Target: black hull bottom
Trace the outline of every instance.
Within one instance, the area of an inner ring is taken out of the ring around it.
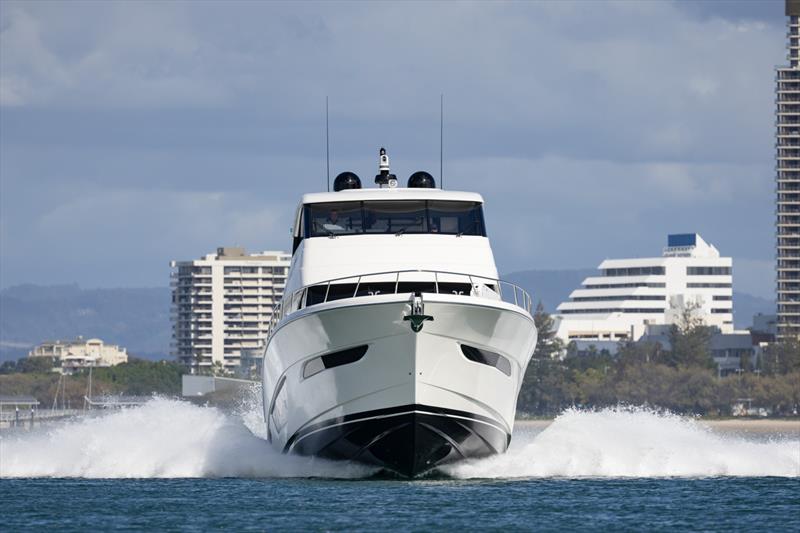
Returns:
[[[505,452],[510,441],[510,434],[495,421],[475,414],[420,405],[409,405],[360,413],[304,427],[289,439],[284,451],[304,455],[311,455],[338,460],[351,460],[378,466],[409,478],[418,476],[438,466],[470,458],[478,458]]]

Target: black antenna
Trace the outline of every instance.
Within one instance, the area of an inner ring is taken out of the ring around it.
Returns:
[[[326,104],[325,108],[326,114],[326,160],[327,192],[330,192],[330,164],[329,141],[329,122],[328,101],[328,97],[326,94]]]
[[[440,96],[440,187],[442,190],[444,189],[443,184],[443,92]]]

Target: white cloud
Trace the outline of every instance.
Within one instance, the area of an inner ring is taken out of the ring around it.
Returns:
[[[704,98],[709,98],[717,95],[720,87],[720,83],[714,79],[706,77],[693,77],[688,82],[688,87],[690,91]]]
[[[86,271],[124,285],[135,261],[157,262],[168,256],[194,256],[232,241],[254,248],[289,245],[285,231],[298,194],[324,184],[323,103],[330,94],[333,173],[352,167],[368,184],[374,168],[374,150],[386,142],[400,176],[421,168],[438,168],[438,94],[446,93],[445,166],[449,186],[482,191],[489,202],[489,227],[499,235],[494,244],[504,270],[592,266],[605,256],[639,255],[660,249],[668,231],[699,231],[727,254],[766,260],[771,254],[774,64],[783,62],[785,30],[777,25],[697,16],[679,4],[660,2],[418,3],[6,2],[0,14],[0,135],[3,223],[7,236],[1,259],[6,271],[23,281],[27,266],[51,248],[68,252],[68,243],[78,243],[83,252],[110,246],[126,259],[117,271],[73,262],[63,273],[74,280]]]
[[[235,240],[238,244],[256,246],[277,237],[283,224],[281,217],[286,215],[286,209],[279,206],[262,204],[245,193],[213,191],[183,191],[127,189],[93,190],[70,199],[41,216],[35,223],[36,236],[42,239],[56,239],[75,252],[94,248],[93,243],[83,242],[77,236],[91,232],[99,236],[101,242],[113,242],[139,231],[148,232],[147,245],[151,250],[166,250],[193,247],[216,248],[217,244]]]
[[[13,75],[0,76],[0,107],[7,106],[9,107],[22,105],[26,102],[24,96],[29,90],[26,82],[18,77]]]

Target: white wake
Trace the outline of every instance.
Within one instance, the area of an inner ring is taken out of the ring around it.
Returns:
[[[0,439],[0,477],[170,478],[181,477],[305,477],[358,478],[372,475],[376,469],[355,464],[284,455],[274,451],[265,440],[260,404],[251,399],[237,415],[176,400],[154,399],[143,406],[75,420],[61,425],[40,428],[31,432],[7,433]],[[441,471],[455,478],[585,477],[613,477],[800,476],[800,441],[787,439],[759,442],[715,434],[695,421],[640,409],[610,409],[594,412],[571,410],[560,416],[546,429],[535,436],[518,430],[508,454],[444,467]]]
[[[157,398],[140,407],[122,410],[99,417],[82,418],[58,427],[7,437],[0,441],[0,477],[165,478],[194,477],[305,477],[357,478],[368,475],[375,470],[363,466],[281,454],[260,437],[256,414],[248,411],[246,419],[225,413],[216,408],[198,406],[182,401]],[[256,434],[248,428],[246,423],[253,424]]]
[[[532,437],[517,439],[505,455],[448,466],[442,470],[454,478],[577,477],[700,477],[723,476],[771,476],[800,477],[800,441],[784,438],[763,442],[715,433],[700,422],[670,414],[664,414],[641,408],[617,408],[595,411],[567,410],[542,432]]]

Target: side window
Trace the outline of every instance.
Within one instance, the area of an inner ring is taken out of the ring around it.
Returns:
[[[292,255],[296,251],[303,239],[305,230],[304,229],[305,209],[299,209],[296,218],[295,225],[293,229],[293,238]]]
[[[447,234],[456,234],[485,236],[485,230],[483,226],[483,218],[480,204],[475,203],[440,201],[428,201],[428,207],[431,232],[435,232]]]

